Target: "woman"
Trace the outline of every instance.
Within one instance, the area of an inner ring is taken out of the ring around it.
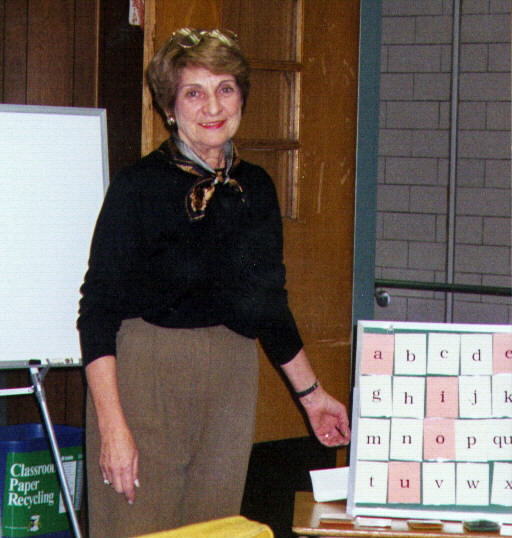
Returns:
[[[232,34],[216,30],[209,32],[184,29],[175,32],[154,58],[147,72],[156,100],[171,127],[171,137],[160,148],[121,172],[111,183],[94,233],[88,270],[83,287],[78,324],[89,391],[87,414],[87,448],[91,537],[131,536],[239,513],[253,436],[258,377],[255,338],[259,339],[268,356],[283,369],[304,408],[317,438],[327,447],[348,443],[350,435],[346,409],[321,388],[309,363],[287,301],[282,253],[281,217],[272,181],[265,171],[240,159],[231,141],[240,124],[249,89],[249,67]]]

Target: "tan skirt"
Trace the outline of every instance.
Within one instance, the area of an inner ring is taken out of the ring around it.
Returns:
[[[99,467],[99,437],[92,398],[88,396],[86,434],[87,450],[89,538],[122,538],[173,528],[192,523],[239,514],[248,463],[253,441],[258,379],[258,361],[255,341],[239,335],[222,326],[194,329],[168,329],[155,326],[138,319],[124,321],[117,338],[119,392],[124,411],[140,453],[139,474],[140,487],[133,505],[128,505],[124,497],[114,492],[113,488],[104,484]]]

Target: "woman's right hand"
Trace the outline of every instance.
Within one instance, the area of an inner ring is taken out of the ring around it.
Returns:
[[[108,355],[97,359],[86,366],[86,376],[96,411],[101,442],[99,463],[105,483],[111,485],[119,494],[123,494],[131,505],[135,499],[135,488],[139,485],[138,477],[139,455],[135,441],[126,421],[119,397],[115,356]]]
[[[135,499],[135,488],[138,484],[138,470],[139,454],[132,433],[126,425],[122,425],[108,429],[101,434],[100,462],[99,462],[105,483],[112,485],[116,492],[125,495],[129,504],[133,503]]]

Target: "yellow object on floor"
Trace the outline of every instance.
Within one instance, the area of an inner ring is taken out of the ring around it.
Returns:
[[[268,526],[248,519],[242,516],[234,516],[206,522],[189,525],[176,529],[147,534],[137,538],[273,538],[274,534]]]

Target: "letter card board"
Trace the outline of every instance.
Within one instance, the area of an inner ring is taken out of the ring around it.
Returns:
[[[390,517],[417,517],[425,519],[464,520],[482,518],[512,523],[512,326],[359,321],[357,332],[355,381],[353,399],[349,489],[347,511],[351,515],[368,515]]]

